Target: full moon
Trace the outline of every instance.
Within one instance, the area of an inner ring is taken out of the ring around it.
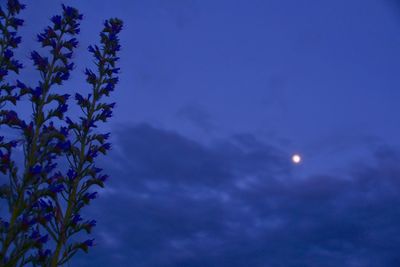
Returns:
[[[299,164],[300,163],[302,159],[301,159],[300,155],[296,154],[295,153],[292,157],[292,162],[296,164]]]

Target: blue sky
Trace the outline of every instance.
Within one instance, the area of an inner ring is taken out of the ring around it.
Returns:
[[[397,254],[400,244],[398,225],[400,218],[398,211],[400,169],[397,163],[399,159],[400,70],[400,4],[394,0],[338,0],[334,1],[260,0],[145,0],[82,1],[64,0],[65,4],[77,7],[84,15],[79,50],[75,57],[77,66],[71,80],[63,90],[85,90],[83,70],[91,60],[86,50],[89,44],[96,42],[104,20],[110,17],[118,17],[124,20],[125,28],[121,36],[122,51],[120,83],[113,97],[117,104],[113,123],[107,126],[113,133],[114,151],[102,162],[113,179],[87,212],[100,223],[94,234],[98,243],[89,256],[82,255],[74,262],[73,266],[253,266],[257,267],[340,266],[399,266],[400,258]],[[23,13],[28,24],[22,31],[25,42],[19,51],[21,57],[27,59],[30,51],[35,48],[34,37],[60,9],[61,1],[34,0]],[[303,155],[303,163],[298,166],[291,165],[290,158],[295,151]],[[36,72],[28,68],[22,73],[28,81],[34,81]]]

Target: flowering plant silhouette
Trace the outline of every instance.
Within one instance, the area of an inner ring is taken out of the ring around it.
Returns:
[[[25,22],[17,16],[26,7],[17,0],[8,0],[6,7],[0,7],[0,128],[8,127],[18,132],[18,138],[8,138],[0,135],[0,197],[7,207],[7,212],[2,208],[0,215],[0,265],[5,267],[30,265],[37,266],[58,266],[67,262],[80,250],[87,252],[89,248],[94,245],[94,239],[90,239],[78,241],[77,234],[83,231],[89,234],[96,224],[96,220],[85,220],[81,217],[82,209],[98,196],[94,186],[103,187],[108,176],[96,165],[95,159],[100,154],[106,154],[111,147],[108,141],[110,134],[94,131],[98,123],[105,122],[111,117],[115,103],[109,103],[105,101],[117,84],[119,69],[116,65],[120,48],[118,36],[122,28],[122,21],[114,18],[105,21],[103,29],[100,34],[100,45],[89,46],[88,50],[94,57],[95,69],[86,69],[85,74],[91,92],[86,95],[75,93],[75,101],[82,111],[82,115],[77,120],[66,116],[70,94],[60,94],[54,91],[68,79],[74,67],[72,60],[73,54],[78,44],[76,37],[80,31],[79,26],[83,17],[76,8],[62,5],[62,14],[51,17],[51,25],[36,37],[43,49],[47,49],[47,55],[36,51],[31,51],[30,58],[39,74],[39,80],[36,86],[26,85],[19,79],[12,83],[9,74],[14,73],[18,76],[20,70],[24,66],[13,56],[21,41],[18,30]],[[32,107],[32,117],[24,121],[16,111],[21,99],[27,97]],[[19,164],[13,158],[13,153],[17,147],[22,147],[24,158],[23,163]]]

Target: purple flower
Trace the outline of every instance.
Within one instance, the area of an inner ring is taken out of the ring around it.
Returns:
[[[32,98],[33,101],[38,101],[43,92],[42,87],[39,86],[37,87],[36,88],[31,90]]]
[[[36,240],[37,243],[42,244],[46,243],[48,240],[48,236],[47,234],[43,236],[42,236],[37,239]]]
[[[28,217],[23,217],[22,222],[24,224],[30,225],[30,226],[35,224],[37,222],[36,219],[32,218],[33,219],[26,218]]]
[[[96,222],[97,224],[96,220],[92,220],[87,223],[88,224],[92,227],[96,226]]]
[[[14,54],[11,50],[7,49],[4,51],[4,58],[8,60],[12,57],[13,57]]]
[[[83,244],[88,247],[92,247],[94,244],[94,239],[89,239],[85,241],[84,240]]]
[[[39,199],[39,205],[41,209],[46,209],[53,208],[52,202],[50,201],[46,201],[42,199]]]
[[[8,1],[7,5],[8,9],[12,15],[17,14],[23,9],[26,7],[24,4],[20,4],[18,0],[8,0]]]
[[[67,116],[65,120],[66,123],[70,126],[74,125],[74,122]]]
[[[8,74],[8,71],[6,69],[0,68],[0,79],[1,79]]]
[[[30,174],[33,175],[37,175],[41,173],[42,171],[42,166],[40,165],[35,165],[35,166],[30,168]]]
[[[54,77],[52,77],[52,83],[60,85],[62,84],[62,81],[68,80],[70,75],[68,70],[65,68],[59,71],[58,71]]]
[[[116,103],[114,101],[113,103],[107,104],[106,108],[107,107],[109,109],[113,109],[115,107]]]
[[[111,32],[108,36],[108,41],[111,42],[117,41],[117,37],[116,34],[112,33]]]
[[[59,15],[55,15],[57,16],[53,16],[51,19],[51,21],[54,23],[54,27],[56,30],[61,28],[62,21],[62,17]]]
[[[29,238],[34,240],[40,237],[40,235],[39,231],[35,230],[34,230],[29,237]]]
[[[71,38],[71,39],[65,42],[64,43],[64,47],[71,51],[72,49],[77,47],[78,43],[77,39],[75,38]]]
[[[48,185],[49,184],[52,184],[56,182],[61,181],[63,179],[62,175],[60,171],[57,172],[47,180]]]
[[[81,216],[79,215],[81,214],[74,214],[72,218],[71,223],[74,225],[79,224],[77,223],[83,220]]]
[[[0,165],[3,165],[1,166],[6,167],[6,165],[8,165],[10,161],[10,156],[7,152],[6,154],[2,154],[0,157]]]
[[[56,111],[56,113],[61,114],[65,113],[68,109],[68,105],[66,104],[62,104],[60,105],[59,105]]]
[[[94,120],[88,120],[84,118],[81,117],[83,127],[86,128],[92,128],[90,127],[96,128],[97,126],[95,124]]]
[[[109,19],[111,20],[106,20],[104,24],[105,27],[103,31],[106,32],[108,32],[112,34],[116,34],[119,33],[122,29],[122,21],[121,21],[117,19]]]
[[[9,68],[10,69],[16,73],[18,74],[20,69],[24,68],[23,67],[22,63],[21,63],[17,60],[11,60]]]
[[[94,158],[98,156],[97,149],[93,148],[90,148],[87,153],[87,156],[85,157],[89,158],[90,161]]]
[[[115,84],[110,82],[109,83],[108,82],[104,88],[105,92],[105,93],[108,97],[110,91],[111,92],[114,90],[115,86]]]
[[[60,79],[64,81],[69,79],[70,75],[69,71],[66,69],[66,71],[60,72],[58,73],[60,78]]]
[[[85,232],[90,233],[93,227],[95,227],[97,222],[94,220],[89,220],[91,221],[86,221],[83,226],[83,228],[87,231]]]
[[[68,135],[68,128],[64,127],[61,127],[60,130],[60,134],[61,134],[65,137],[69,136]],[[69,143],[69,148],[71,144],[70,145],[70,141],[68,141]]]
[[[43,217],[43,218],[45,222],[49,222],[53,217],[53,214],[49,213],[48,213],[44,216]]]
[[[45,44],[49,43],[48,42],[47,36],[44,34],[38,34],[37,37],[37,41],[42,43],[46,43],[44,44],[42,45],[45,46]]]
[[[37,223],[37,220],[34,218],[29,218],[25,216],[22,219],[21,223],[21,227],[23,231],[27,231],[29,228]]]
[[[19,89],[24,90],[28,89],[27,88],[27,86],[23,83],[21,81],[17,80],[16,83],[17,81],[17,85],[16,85]]]
[[[67,59],[71,59],[73,54],[72,52],[67,52],[69,53],[64,53],[63,56]]]
[[[102,176],[98,176],[97,179],[102,182],[104,182],[110,177],[107,175],[100,175]]]
[[[16,29],[20,26],[22,26],[24,21],[25,20],[20,19],[13,17],[15,18],[12,18],[9,20],[10,26]]]
[[[71,63],[66,65],[66,69],[70,71],[73,70],[74,66],[74,63]]]
[[[88,69],[85,70],[85,74],[87,77],[87,79],[86,79],[89,84],[93,84],[94,85],[96,83],[97,79],[96,75],[90,70]]]
[[[69,6],[65,6],[63,3],[62,7],[64,15],[67,19],[68,20],[82,20],[83,16],[80,14],[79,13],[77,9]]]
[[[19,43],[21,42],[21,37],[19,36],[15,36],[15,32],[13,32],[12,34],[11,32],[11,37],[9,39],[9,45],[13,48],[17,48]]]
[[[19,119],[17,114],[16,112],[11,110],[12,111],[5,111],[4,118],[4,123],[12,125],[19,125],[21,124],[21,120]]]
[[[11,147],[15,148],[17,146],[18,142],[19,141],[12,140],[14,141],[9,142],[8,146],[9,144],[9,147]]]
[[[116,77],[109,79],[108,82],[114,85],[116,85],[118,83],[119,79],[118,77]]]
[[[91,192],[93,193],[89,193],[87,196],[86,194],[87,198],[91,199],[95,199],[96,198],[98,193],[96,192]]]
[[[71,147],[71,142],[68,140],[64,142],[62,141],[58,142],[56,146],[55,145],[56,150],[61,152],[62,151],[68,151]]]
[[[44,32],[37,35],[37,39],[42,45],[42,47],[46,47],[49,46],[53,48],[54,49],[56,48],[57,44],[56,38],[58,37],[56,33],[53,28],[49,27],[47,27],[44,31]]]
[[[63,184],[59,184],[55,185],[50,185],[48,189],[53,193],[57,193],[62,192],[65,188]]]
[[[31,59],[33,60],[34,64],[37,68],[38,70],[45,71],[46,68],[48,64],[48,59],[44,57],[41,57],[36,51],[32,51],[34,52],[31,52]]]
[[[60,98],[62,103],[64,103],[69,99],[70,95],[71,94],[63,94],[65,95],[61,95]]]
[[[101,147],[106,150],[110,150],[111,148],[111,144],[110,143],[106,143],[101,146]]]
[[[44,171],[47,173],[49,173],[56,168],[57,164],[58,163],[55,163],[51,164],[47,164]]]
[[[67,173],[67,176],[71,182],[72,181],[77,177],[77,173],[74,171],[75,170],[69,169]]]
[[[90,193],[85,193],[83,197],[85,202],[89,202],[87,201],[92,200],[96,198],[98,193],[97,192],[94,192]]]
[[[88,51],[96,56],[96,57],[100,55],[100,50],[98,46],[97,45],[93,46],[92,45],[88,46]]]
[[[105,140],[109,139],[110,135],[110,133],[105,133],[107,134],[102,134],[102,136]]]
[[[89,100],[78,93],[75,94],[75,99],[80,106],[85,107],[89,105]]]
[[[102,168],[94,167],[93,166],[92,171],[95,173],[100,173],[103,169]]]

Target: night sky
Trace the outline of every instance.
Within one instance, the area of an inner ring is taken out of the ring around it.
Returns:
[[[120,83],[112,98],[117,104],[113,121],[102,128],[112,132],[113,151],[100,162],[111,177],[106,187],[86,211],[86,216],[98,221],[94,234],[97,244],[88,255],[81,254],[74,259],[70,266],[174,267],[400,267],[400,2],[393,0],[306,0],[68,0],[62,1],[36,0],[27,2],[27,8],[22,14],[27,24],[21,32],[24,39],[18,54],[29,65],[29,52],[39,46],[34,41],[35,35],[47,25],[51,16],[60,12],[62,3],[76,7],[84,14],[79,48],[75,58],[77,66],[64,90],[87,92],[83,70],[92,61],[85,47],[98,41],[98,34],[105,19],[115,16],[124,19],[125,27],[121,37],[122,50]],[[30,67],[21,72],[27,81],[35,82],[37,73]],[[295,152],[303,156],[301,164],[292,164],[291,157]]]

